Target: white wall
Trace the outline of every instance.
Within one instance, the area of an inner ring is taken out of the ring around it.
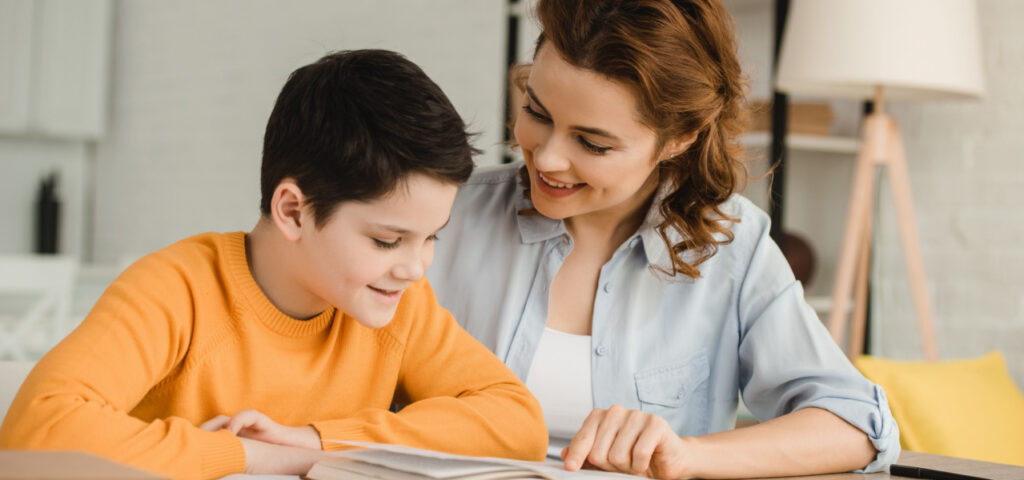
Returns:
[[[260,155],[264,125],[281,86],[290,72],[334,49],[385,48],[400,51],[419,64],[443,88],[473,130],[483,132],[475,143],[488,151],[478,162],[497,163],[501,126],[506,25],[504,0],[419,0],[357,1],[309,0],[288,2],[235,0],[146,1],[119,1],[116,9],[110,135],[98,143],[95,164],[95,199],[91,247],[94,261],[105,262],[140,255],[197,232],[249,229],[258,217]]]
[[[982,101],[923,104],[894,104],[889,108],[901,125],[906,145],[909,167],[940,351],[943,358],[972,357],[997,348],[1003,352],[1018,385],[1024,386],[1024,168],[1022,164],[1024,145],[1024,35],[1019,23],[1024,17],[1024,3],[1017,0],[980,0],[979,4],[987,93]],[[873,313],[886,333],[880,339],[880,353],[897,358],[922,358],[891,195],[886,189],[881,197]]]

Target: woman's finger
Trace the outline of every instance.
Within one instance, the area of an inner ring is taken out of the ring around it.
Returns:
[[[647,424],[636,440],[632,450],[631,469],[635,472],[648,472],[654,453],[659,445],[664,442],[665,436],[664,428],[662,428],[662,422],[657,421],[659,418],[654,415],[647,419]]]
[[[606,413],[604,409],[594,409],[588,416],[579,430],[573,438],[564,455],[565,469],[572,471],[579,470],[583,465],[592,448],[598,427]]]
[[[630,410],[627,415],[612,444],[608,451],[607,459],[611,467],[617,471],[631,473],[639,473],[645,471],[646,467],[640,470],[636,470],[633,465],[633,452],[637,439],[650,424],[648,420],[649,415],[639,410]]]
[[[614,470],[608,460],[609,451],[628,415],[629,411],[620,405],[613,405],[607,411],[599,425],[594,440],[593,445],[587,459],[593,465],[603,470]]]

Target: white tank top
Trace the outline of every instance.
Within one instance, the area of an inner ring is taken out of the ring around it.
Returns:
[[[525,384],[538,400],[542,408],[550,439],[548,450],[548,457],[560,458],[560,452],[569,443],[593,408],[593,399],[591,377],[591,335],[576,335],[545,328],[528,372]]]

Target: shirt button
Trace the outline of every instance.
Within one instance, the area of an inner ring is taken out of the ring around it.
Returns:
[[[612,284],[610,281],[603,286],[604,293],[610,293],[612,289]]]
[[[607,354],[609,350],[609,348],[605,345],[600,345],[602,346],[598,346],[595,350],[595,353],[599,356],[603,356]]]

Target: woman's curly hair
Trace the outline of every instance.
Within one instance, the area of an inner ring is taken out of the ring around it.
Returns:
[[[731,225],[738,220],[721,211],[721,205],[746,184],[747,174],[739,138],[748,119],[744,93],[747,86],[736,52],[734,29],[731,17],[719,0],[539,0],[536,11],[542,30],[536,49],[549,42],[571,65],[596,72],[630,88],[636,96],[642,121],[658,135],[657,152],[671,139],[696,134],[694,142],[681,154],[658,164],[661,182],[671,182],[671,191],[657,206],[664,219],[656,228],[671,253],[672,269],[658,267],[666,274],[700,278],[699,265],[712,257],[720,246],[733,240]],[[522,71],[513,73],[522,80]]]

